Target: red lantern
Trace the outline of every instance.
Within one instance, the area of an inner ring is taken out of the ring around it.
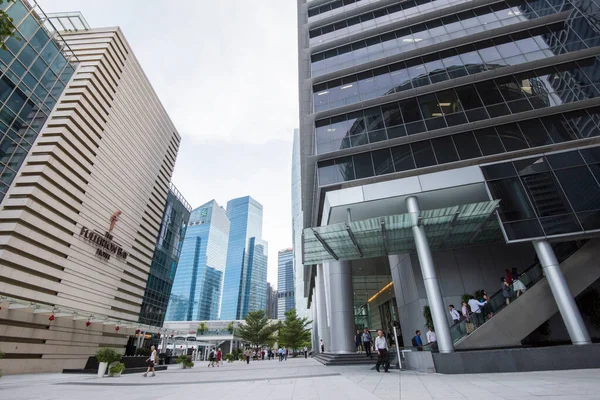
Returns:
[[[135,334],[139,334],[140,332],[140,331],[138,328],[135,332]]]
[[[86,322],[86,327],[89,327],[91,324],[91,322],[89,321]]]
[[[118,332],[120,328],[119,326],[116,326],[115,330]]]
[[[54,321],[55,319],[55,317],[53,313],[49,318],[49,321]]]

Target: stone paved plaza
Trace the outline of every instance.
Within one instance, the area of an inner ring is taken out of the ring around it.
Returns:
[[[148,400],[152,399],[171,400],[202,399],[237,400],[323,400],[327,399],[362,400],[394,399],[409,400],[448,399],[475,399],[480,400],[507,399],[542,399],[549,400],[584,399],[600,399],[600,370],[581,370],[545,372],[467,375],[450,375],[428,374],[393,370],[390,374],[378,373],[367,366],[326,367],[311,359],[291,359],[285,362],[267,361],[252,362],[248,365],[237,362],[218,368],[208,368],[201,361],[192,370],[181,370],[174,368],[160,372],[154,378],[144,378],[140,374],[100,379],[94,376],[50,374],[5,376],[0,379],[0,400],[63,400],[67,399],[88,400]]]

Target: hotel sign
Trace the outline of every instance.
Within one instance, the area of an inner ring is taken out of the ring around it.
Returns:
[[[83,225],[79,235],[96,246],[96,256],[100,257],[108,261],[112,255],[124,261],[127,258],[128,254],[120,245],[113,240],[113,236],[111,233],[122,211],[116,211],[110,219],[111,222],[109,231],[105,232],[104,234],[95,230],[91,230]]]

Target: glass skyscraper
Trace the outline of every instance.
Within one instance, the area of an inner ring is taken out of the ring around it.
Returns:
[[[425,329],[422,313],[424,303],[430,307],[441,352],[485,346],[474,339],[450,338],[447,304],[458,304],[467,287],[493,288],[506,267],[497,262],[501,255],[512,258],[509,264],[527,269],[536,255],[541,260],[551,244],[600,237],[600,35],[600,0],[510,0],[477,2],[462,0],[330,0],[298,0],[300,117],[299,138],[303,224],[303,260],[307,273],[306,292],[317,326],[313,334],[331,345],[329,351],[341,353],[354,351],[349,331],[362,326],[400,329],[399,340],[409,343],[416,329]],[[553,298],[555,310],[570,310],[562,316],[569,331],[582,333],[570,338],[576,343],[585,343],[585,335],[568,317],[577,313],[577,307],[570,303],[573,297],[559,272],[552,283],[569,295]],[[401,230],[401,220],[416,231],[424,226],[434,261],[417,257],[425,251],[415,232]],[[493,210],[481,221],[456,229],[462,219],[475,221],[469,207]],[[476,280],[467,260],[477,258],[484,267],[479,273],[495,277],[488,282]],[[448,212],[448,225],[435,228],[422,221],[428,214],[441,215]],[[440,275],[440,287],[424,285],[423,275],[436,280],[436,267]],[[493,334],[485,336],[486,345],[500,346],[501,338]],[[531,315],[541,315],[543,307],[530,298]],[[527,321],[527,335],[546,320]],[[522,340],[521,332],[510,334],[502,332],[516,344]],[[452,267],[462,279],[460,283],[448,275]],[[414,221],[406,216],[421,213]],[[599,278],[590,275],[588,285]]]
[[[278,319],[283,320],[285,319],[285,312],[286,312],[295,307],[295,298],[294,269],[293,260],[294,254],[292,248],[278,251],[278,288],[277,292],[278,302]]]
[[[243,318],[249,312],[267,309],[267,281],[268,247],[267,242],[253,237],[249,239],[247,257],[244,264],[242,281],[243,287],[241,298],[243,301],[240,318]]]
[[[266,248],[265,243],[260,241],[262,237],[262,205],[249,196],[230,200],[227,204],[227,216],[231,223],[230,227],[225,276],[224,290],[221,307],[220,320],[231,320],[242,319],[247,312],[245,306],[249,301],[248,296],[253,286],[247,287],[248,279],[252,280],[252,274],[248,271],[249,261],[249,255],[254,253],[253,246],[262,244]],[[262,292],[266,294],[266,273],[265,276],[265,285]],[[252,242],[250,238],[256,238]]]
[[[184,240],[179,263],[174,281],[166,319],[172,321],[218,320],[226,262],[230,225],[225,210],[213,200],[192,211]]]
[[[14,179],[24,159],[74,72],[76,59],[57,32],[51,33],[43,24],[51,22],[42,20],[44,15],[35,2],[26,2],[19,0],[13,2],[7,1],[0,5],[12,19],[16,28],[15,37],[10,37],[5,43],[7,49],[0,49],[0,203]]]
[[[191,210],[190,206],[175,186],[171,184],[168,194],[159,234],[156,245],[139,317],[139,322],[150,325],[162,327],[165,317],[183,243]]]

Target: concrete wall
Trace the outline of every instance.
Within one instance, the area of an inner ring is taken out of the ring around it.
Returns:
[[[529,244],[494,245],[474,247],[457,250],[441,251],[432,254],[445,305],[452,304],[460,308],[462,294],[467,293],[473,294],[476,290],[485,289],[490,296],[500,289],[500,277],[505,276],[505,269],[510,269],[514,267],[521,271],[533,264],[535,255],[533,247]],[[400,321],[404,343],[409,346],[416,329],[421,330],[425,339],[425,320],[422,314],[424,306],[428,304],[418,258],[416,254],[399,255],[397,264],[390,266],[394,284],[394,288],[399,309]],[[449,313],[446,313],[447,320],[451,322]]]

